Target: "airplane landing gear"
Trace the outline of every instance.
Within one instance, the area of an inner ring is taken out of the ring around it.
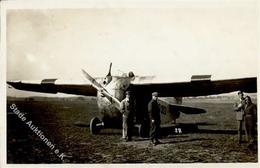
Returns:
[[[103,129],[104,125],[104,124],[99,118],[95,117],[91,119],[90,124],[90,130],[91,134],[93,134],[94,135],[99,133],[102,127]]]

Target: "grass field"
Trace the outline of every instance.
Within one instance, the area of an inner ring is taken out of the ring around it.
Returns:
[[[177,122],[186,123],[200,123],[198,131],[185,134],[171,135],[164,135],[161,140],[163,144],[156,146],[151,146],[148,138],[141,138],[134,136],[132,142],[125,142],[121,141],[121,130],[113,129],[103,129],[99,135],[91,135],[88,128],[75,126],[74,123],[80,121],[89,122],[91,118],[98,115],[98,110],[95,98],[88,97],[86,98],[61,99],[57,98],[33,98],[29,99],[19,98],[20,99],[9,98],[7,102],[7,140],[7,162],[10,163],[198,163],[227,163],[250,162],[257,162],[257,151],[252,151],[247,148],[247,143],[237,144],[235,114],[232,109],[234,101],[217,99],[213,100],[194,99],[185,99],[184,104],[206,109],[208,113],[197,115],[182,115]],[[26,121],[30,121],[41,130],[44,135],[49,141],[55,145],[55,149],[59,149],[60,153],[65,153],[63,160],[51,149],[29,128],[25,121],[21,121],[16,114],[13,113],[9,106],[14,103],[17,107],[26,117]]]

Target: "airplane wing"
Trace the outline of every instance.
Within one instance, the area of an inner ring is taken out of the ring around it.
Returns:
[[[159,97],[178,97],[201,96],[212,95],[216,94],[227,93],[240,90],[244,92],[251,93],[253,93],[257,91],[257,81],[256,77],[246,78],[233,79],[223,80],[219,80],[211,81],[208,76],[202,76],[203,77],[207,77],[203,79],[200,78],[201,76],[198,77],[194,76],[190,82],[165,83],[141,83],[143,82],[132,83],[131,86],[134,91],[137,95],[151,95],[151,93],[156,91],[159,92]]]
[[[174,112],[179,111],[186,114],[197,114],[206,113],[206,111],[205,110],[200,108],[194,107],[183,105],[172,103],[168,101],[164,100],[163,101],[160,97],[158,100],[158,101],[161,106],[162,104],[161,110],[163,110],[163,107],[167,107],[169,108],[169,112]]]
[[[48,93],[54,93],[52,94],[60,93],[64,93],[77,95],[92,96],[96,96],[97,94],[97,92],[95,88],[90,84],[85,83],[80,81],[81,82],[71,81],[64,81],[56,79],[43,79],[45,80],[35,81],[7,81],[8,84],[13,87],[17,89],[22,90],[37,92]]]
[[[179,111],[186,114],[197,114],[206,113],[206,111],[204,109],[198,108],[187,106],[175,104],[173,104],[169,106],[174,110],[172,111],[175,111]],[[171,112],[172,110],[170,110]]]

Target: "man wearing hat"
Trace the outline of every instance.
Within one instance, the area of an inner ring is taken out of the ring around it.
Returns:
[[[152,95],[152,100],[149,102],[148,107],[148,112],[150,117],[151,125],[151,133],[150,131],[151,140],[152,144],[156,145],[161,143],[160,142],[158,139],[159,137],[160,127],[160,121],[161,123],[160,116],[160,110],[159,105],[157,101],[158,97],[158,92],[153,92]]]
[[[240,101],[239,99],[239,103],[236,103],[234,106],[234,111],[236,111],[236,118],[238,125],[238,140],[239,144],[241,143],[242,139],[243,122],[244,118],[244,111],[246,103],[245,100],[244,95],[242,91],[239,91],[238,94]]]
[[[135,111],[135,103],[133,99],[132,98],[131,93],[132,92],[128,91],[126,93],[126,98],[121,101],[120,108],[121,113],[123,114],[122,117],[123,122],[122,127],[123,127],[122,132],[122,138],[126,141],[131,141],[132,139],[132,133],[133,123]]]

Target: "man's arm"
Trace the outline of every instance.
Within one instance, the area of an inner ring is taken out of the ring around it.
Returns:
[[[149,102],[148,106],[148,110],[149,116],[151,120],[152,123],[154,123],[153,110],[153,106],[152,102]]]
[[[120,104],[120,111],[123,115],[125,112],[125,107],[124,100],[122,100]]]
[[[136,112],[137,114],[136,105],[136,101],[134,99],[133,106],[133,118],[134,124],[136,121]]]
[[[234,104],[234,111],[241,111],[243,107],[243,104],[242,103],[236,104],[238,103]]]

